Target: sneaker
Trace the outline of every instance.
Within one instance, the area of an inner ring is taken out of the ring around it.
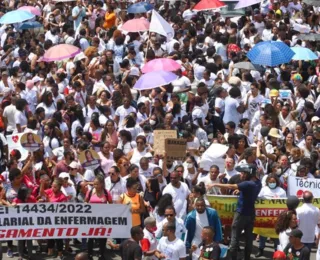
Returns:
[[[13,258],[13,251],[9,249],[8,248],[7,255],[8,258]]]

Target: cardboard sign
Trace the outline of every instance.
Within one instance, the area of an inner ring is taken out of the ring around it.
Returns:
[[[168,138],[177,138],[177,131],[175,130],[156,130],[152,133],[154,133],[154,148],[155,154],[162,155],[164,155],[165,151],[165,140]]]
[[[167,138],[165,141],[165,148],[167,156],[168,159],[173,160],[184,160],[186,155],[187,141],[184,139],[171,138]]]

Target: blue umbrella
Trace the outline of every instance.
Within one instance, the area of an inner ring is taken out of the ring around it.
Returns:
[[[318,58],[318,56],[313,52],[310,49],[301,47],[292,47],[291,49],[295,54],[292,58],[292,60],[317,60]]]
[[[130,13],[145,13],[153,9],[153,5],[150,4],[146,2],[140,2],[138,3],[132,4],[132,5],[128,7],[127,12]]]
[[[25,22],[18,27],[18,29],[23,30],[27,29],[31,29],[43,27],[43,24],[40,23],[36,21],[28,21],[26,22]]]
[[[248,52],[247,56],[253,64],[255,64],[273,67],[278,65],[280,64],[287,63],[291,60],[295,53],[284,43],[279,41],[267,41],[265,42],[261,42],[256,45]]]
[[[24,21],[29,20],[35,17],[35,15],[29,12],[22,10],[13,10],[15,11],[11,11],[3,15],[0,20],[0,24],[9,24],[20,23]]]

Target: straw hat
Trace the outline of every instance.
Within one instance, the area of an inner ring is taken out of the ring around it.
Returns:
[[[278,138],[278,139],[282,137],[280,136],[277,128],[271,128],[269,132],[268,136],[276,138]]]

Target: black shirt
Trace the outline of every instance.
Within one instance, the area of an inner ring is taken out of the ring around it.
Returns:
[[[126,239],[128,240],[123,241],[120,246],[120,249],[122,260],[141,260],[142,258],[142,250],[139,244],[135,241],[131,239]]]
[[[284,250],[284,252],[288,258],[291,254],[293,256],[292,260],[310,260],[310,251],[308,247],[304,246],[301,249],[297,250],[289,243]]]
[[[206,245],[202,242],[199,246],[201,252],[200,255],[199,260],[206,259],[215,260],[219,260],[220,258],[221,250],[218,243],[217,243],[213,241],[211,244]]]

